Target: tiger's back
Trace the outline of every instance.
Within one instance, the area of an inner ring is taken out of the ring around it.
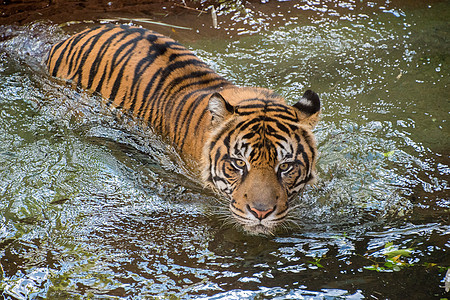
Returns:
[[[51,49],[47,63],[50,74],[56,77],[64,79],[78,86],[100,94],[108,100],[108,104],[124,111],[145,122],[161,134],[168,137],[181,151],[195,159],[200,159],[201,150],[205,142],[202,130],[211,119],[207,113],[208,97],[213,91],[232,85],[216,73],[190,51],[170,38],[142,28],[108,24],[83,31],[56,45]]]

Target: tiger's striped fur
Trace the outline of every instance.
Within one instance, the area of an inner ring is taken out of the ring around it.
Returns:
[[[287,105],[283,99],[271,91],[261,88],[237,87],[216,73],[191,52],[170,38],[142,28],[110,24],[88,29],[52,47],[47,60],[47,64],[50,74],[102,95],[110,105],[123,111],[142,121],[167,138],[177,148],[184,158],[196,160],[203,170],[203,182],[229,199],[229,208],[235,220],[251,233],[269,233],[287,219],[290,202],[306,185],[314,180],[317,153],[314,136],[311,131],[318,121],[320,109],[320,100],[315,92],[307,91],[299,102],[293,106]]]

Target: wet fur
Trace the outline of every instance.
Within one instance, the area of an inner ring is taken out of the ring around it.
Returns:
[[[109,24],[85,30],[54,46],[50,51],[47,63],[50,74],[103,96],[109,105],[137,118],[167,138],[187,160],[193,160],[201,166],[203,182],[229,200],[229,207],[233,220],[252,233],[271,233],[276,227],[290,219],[288,214],[293,209],[289,202],[308,184],[314,180],[317,154],[314,136],[311,131],[319,120],[320,104],[318,95],[308,90],[299,102],[292,106],[286,104],[283,98],[269,90],[261,88],[237,87],[216,73],[190,51],[170,38],[142,28]]]

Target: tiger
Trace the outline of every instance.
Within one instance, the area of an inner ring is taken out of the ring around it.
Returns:
[[[280,95],[266,88],[237,86],[217,73],[191,51],[169,37],[137,26],[106,24],[89,28],[52,46],[45,62],[51,76],[61,79],[90,92],[100,94],[107,105],[139,120],[173,145],[185,162],[190,162],[191,171],[199,170],[197,179],[215,192],[218,198],[224,200],[228,220],[245,232],[256,235],[273,235],[278,228],[287,227],[287,223],[292,222],[291,214],[295,207],[294,200],[305,187],[316,180],[316,163],[318,152],[313,131],[319,120],[321,107],[319,96],[311,90],[307,90],[296,104],[290,106]]]

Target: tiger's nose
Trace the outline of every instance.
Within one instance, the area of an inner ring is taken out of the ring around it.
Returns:
[[[249,207],[251,206],[247,205],[247,209],[257,218],[260,220],[264,219],[274,211],[275,211],[276,206],[273,207],[265,210],[261,208]]]

